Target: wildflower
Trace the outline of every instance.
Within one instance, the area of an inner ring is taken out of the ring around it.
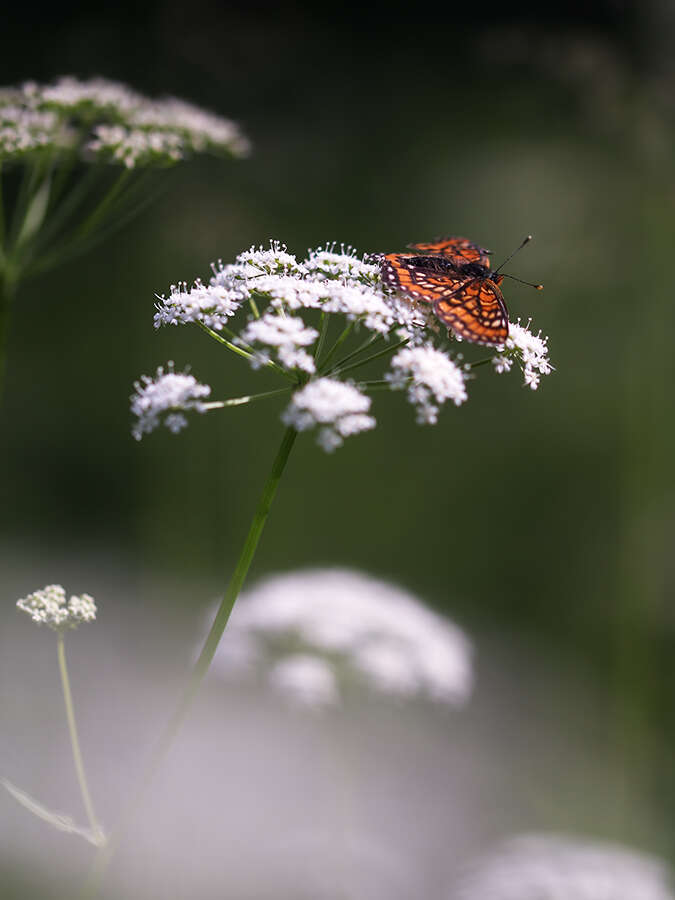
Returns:
[[[525,384],[533,390],[538,388],[541,376],[550,374],[553,370],[548,355],[548,338],[542,337],[540,331],[535,335],[529,329],[530,319],[526,326],[520,325],[520,318],[517,323],[511,322],[509,326],[509,334],[504,348],[501,354],[493,358],[493,365],[497,373],[510,371],[513,360],[517,361],[523,373]]]
[[[318,569],[269,577],[242,595],[215,660],[216,670],[224,674],[269,663],[267,678],[275,688],[302,702],[324,705],[338,701],[340,682],[351,676],[387,694],[401,697],[424,696],[458,706],[468,698],[472,685],[471,645],[462,631],[447,620],[423,606],[418,599],[401,588],[354,571],[342,569]]]
[[[64,588],[57,584],[52,584],[30,594],[26,597],[17,601],[17,607],[30,615],[33,621],[39,624],[44,624],[56,631],[62,631],[75,628],[81,623],[95,621],[97,609],[94,599],[89,594],[74,595],[67,601]]]
[[[409,401],[416,407],[418,424],[436,424],[441,406],[450,400],[457,407],[467,400],[468,370],[473,366],[453,353],[430,308],[416,307],[382,283],[380,262],[375,256],[358,256],[352,247],[330,245],[309,250],[305,259],[299,259],[280,241],[271,241],[269,247],[253,246],[237,255],[232,263],[214,263],[208,285],[197,279],[190,288],[184,281],[172,286],[169,295],[158,297],[154,326],[196,323],[256,368],[269,367],[292,383],[294,392],[281,421],[301,432],[317,427],[318,444],[329,453],[341,445],[346,437],[375,427],[369,390],[406,390]],[[546,339],[517,323],[506,345],[493,351],[492,361],[496,372],[507,372],[516,362],[522,368],[527,383],[534,388],[542,375],[551,372]],[[377,359],[391,357],[390,369],[379,379],[361,382],[345,374]],[[256,395],[211,404],[211,408],[237,405],[256,399]]]
[[[187,420],[182,411],[194,410],[198,412],[206,411],[202,399],[209,396],[211,390],[209,386],[201,384],[191,375],[173,371],[173,362],[169,362],[166,373],[163,367],[158,367],[154,378],[143,375],[134,385],[136,391],[131,397],[131,413],[138,418],[132,430],[133,437],[139,441],[145,433],[149,433],[157,427],[164,415],[163,424],[173,433],[177,433],[187,425]]]
[[[213,330],[220,331],[227,320],[235,314],[248,295],[246,291],[233,285],[217,284],[205,285],[198,279],[190,289],[185,282],[172,286],[169,298],[162,296],[158,298],[154,320],[155,329],[168,324],[174,325],[193,323],[200,323]]]
[[[338,702],[339,694],[336,677],[330,664],[325,660],[309,654],[296,653],[285,657],[271,667],[268,676],[271,686],[299,705],[315,709],[334,705]]]
[[[439,410],[439,405],[450,399],[457,407],[467,400],[464,374],[448,355],[427,345],[413,348],[403,348],[393,358],[391,364],[392,372],[384,375],[394,388],[407,388],[409,401],[417,408],[417,420],[419,424],[436,424]]]
[[[168,165],[195,153],[209,152],[243,156],[250,150],[248,142],[234,122],[174,98],[151,99],[122,84],[100,78],[85,80],[65,76],[48,85],[29,82],[17,89],[0,91],[0,155],[15,158],[40,149],[59,150],[78,146],[85,161],[101,160],[121,164],[128,168],[155,164]]]
[[[250,345],[261,344],[276,348],[280,363],[288,369],[296,368],[312,374],[315,370],[315,360],[301,348],[313,344],[319,336],[319,332],[312,328],[306,326],[302,319],[267,313],[261,318],[251,321],[241,334],[241,341]]]
[[[584,841],[557,835],[532,834],[520,836],[507,841],[493,854],[475,864],[452,896],[454,900],[569,900],[675,900],[669,885],[669,874],[663,862],[617,845]]]
[[[375,419],[367,414],[372,401],[352,385],[328,378],[322,378],[310,383],[294,394],[291,403],[282,416],[284,423],[292,426],[298,431],[304,431],[320,425],[317,441],[324,450],[331,452],[342,444],[345,437],[374,428],[376,424]]]

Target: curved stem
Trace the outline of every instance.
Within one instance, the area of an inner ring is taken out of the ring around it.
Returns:
[[[349,321],[349,322],[328,352],[325,358],[319,363],[319,371],[323,372],[336,353],[349,335],[354,325],[354,320]]]
[[[201,652],[190,675],[188,682],[129,803],[123,812],[107,844],[99,849],[82,896],[88,898],[96,897],[114,853],[126,830],[133,818],[189,712],[195,697],[207,673],[258,546],[280,480],[298,432],[290,426],[285,432],[270,473],[264,487],[238,561]]]
[[[90,827],[93,835],[102,837],[102,830],[98,822],[89,790],[80,747],[74,712],[74,708],[66,661],[64,635],[59,631],[58,636],[58,661],[69,732],[75,768],[84,806],[86,811]]]
[[[201,408],[208,410],[220,409],[244,405],[257,400],[264,399],[288,393],[293,387],[288,387],[267,391],[252,395],[247,395],[222,401],[214,401],[203,403]]]
[[[382,350],[348,366],[338,368],[335,372],[342,374],[356,369],[386,355],[390,354],[409,343],[409,339],[407,338],[385,348]]]
[[[343,365],[380,340],[383,340],[383,335],[378,334],[376,335],[371,335],[358,347],[349,353],[338,362],[331,367],[325,374],[332,375],[339,371]],[[331,349],[331,356],[333,352]]]

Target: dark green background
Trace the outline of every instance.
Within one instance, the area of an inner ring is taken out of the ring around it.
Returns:
[[[127,562],[130,582],[144,569],[220,585],[232,566],[281,433],[276,402],[198,418],[177,438],[161,431],[136,444],[129,435],[128,396],[135,378],[171,358],[213,387],[214,397],[238,396],[263,384],[261,377],[191,329],[152,330],[153,298],[177,280],[208,276],[210,261],[275,237],[299,254],[327,240],[345,241],[364,251],[390,250],[443,233],[466,234],[503,257],[530,231],[536,238],[510,270],[546,285],[541,295],[512,282],[506,292],[511,315],[529,317],[548,335],[555,372],[535,394],[520,387],[519,375],[497,378],[482,370],[464,407],[444,409],[437,428],[419,428],[401,395],[375,397],[378,428],[327,457],[306,437],[294,451],[252,574],[323,563],[353,565],[408,585],[467,627],[517,639],[579,667],[605,696],[607,752],[673,825],[673,552],[673,263],[675,175],[673,160],[673,30],[665,4],[618,4],[550,7],[545,20],[532,8],[373,7],[368,10],[248,7],[164,3],[112,12],[69,9],[36,26],[22,11],[11,12],[3,37],[0,82],[102,73],[151,93],[173,93],[239,120],[254,143],[252,158],[238,163],[199,158],[168,173],[166,191],[150,210],[102,248],[21,290],[13,318],[0,450],[0,538],[35,559],[36,586],[53,577],[41,567],[45,552],[85,555],[104,545]],[[675,831],[665,828],[657,849],[675,852]],[[198,606],[208,599],[201,591],[184,602]]]

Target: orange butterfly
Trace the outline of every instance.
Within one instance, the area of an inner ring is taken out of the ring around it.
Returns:
[[[508,336],[508,313],[499,285],[506,276],[498,274],[499,270],[491,271],[488,251],[465,238],[449,237],[430,242],[408,245],[419,253],[387,254],[382,257],[381,270],[383,283],[402,292],[413,300],[431,304],[437,317],[461,339],[489,346],[503,345]],[[518,249],[530,240],[529,235]],[[542,285],[534,285],[538,290]]]

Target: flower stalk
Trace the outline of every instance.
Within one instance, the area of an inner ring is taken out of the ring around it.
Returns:
[[[74,707],[66,659],[64,633],[58,630],[57,637],[57,646],[58,662],[72,752],[78,782],[92,835],[103,844],[104,838],[103,832],[96,815],[88,784],[81,751],[75,717]]]
[[[259,544],[275,495],[297,435],[295,428],[287,427],[260,498],[235,569],[216,614],[211,628],[177,705],[164,731],[131,799],[106,844],[100,847],[93,864],[83,897],[92,898],[96,897],[116,849],[144,798],[189,712],[199,689],[208,671]]]

